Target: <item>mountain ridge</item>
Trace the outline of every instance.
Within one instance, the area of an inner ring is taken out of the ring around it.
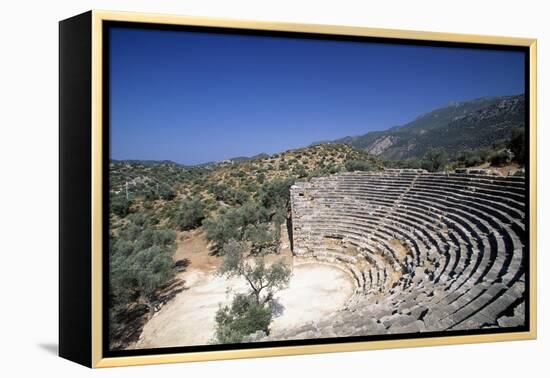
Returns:
[[[525,104],[525,94],[516,95],[483,97],[467,101],[453,102],[448,105],[420,115],[410,122],[381,131],[373,131],[362,135],[348,136],[331,141],[313,144],[334,143],[347,144],[355,148],[364,150],[374,155],[391,160],[398,160],[421,157],[429,148],[444,147],[451,154],[455,154],[462,150],[488,147],[502,139],[509,138],[514,130],[524,126]]]

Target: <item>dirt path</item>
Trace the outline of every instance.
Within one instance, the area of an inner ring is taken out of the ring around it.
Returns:
[[[173,261],[183,260],[187,260],[191,269],[203,271],[212,271],[216,270],[220,263],[220,259],[210,254],[210,247],[208,242],[202,229],[197,230],[181,232],[177,233],[177,247],[173,257]]]

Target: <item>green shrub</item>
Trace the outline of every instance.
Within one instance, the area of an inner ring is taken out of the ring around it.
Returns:
[[[482,149],[478,149],[477,152],[478,153],[480,157],[483,162],[487,162],[490,154],[491,153],[490,149],[486,148],[480,148]]]
[[[299,178],[303,178],[307,176],[307,171],[303,165],[297,165],[297,166],[293,168],[293,174],[297,176]]]
[[[241,236],[240,225],[236,221],[234,217],[228,216],[232,213],[227,214],[227,213],[213,219],[208,218],[203,221],[203,226],[206,232],[207,239],[214,242],[219,251],[224,243],[231,239],[241,240]]]
[[[109,206],[110,206],[110,212],[119,216],[124,217],[129,214],[131,203],[128,199],[127,201],[125,194],[111,194]]]
[[[169,201],[175,198],[175,192],[171,186],[167,184],[161,183],[163,184],[159,184],[157,189],[159,197],[167,201]]]
[[[259,331],[269,332],[269,327],[272,317],[272,312],[268,305],[258,304],[251,295],[236,294],[231,304],[231,307],[227,306],[222,307],[216,312],[215,319],[216,323],[215,334],[216,341],[221,344],[236,343],[242,342],[245,336],[252,334]]]
[[[159,199],[158,192],[152,189],[148,188],[143,190],[144,198],[145,201],[154,201],[158,199]]]
[[[157,245],[154,245],[148,248],[136,251],[128,262],[135,275],[136,281],[136,288],[139,290],[140,294],[150,301],[154,298],[155,291],[174,276],[173,263],[169,250]]]

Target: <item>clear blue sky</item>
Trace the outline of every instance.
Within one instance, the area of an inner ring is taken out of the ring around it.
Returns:
[[[518,94],[524,92],[523,53],[515,52],[425,47],[367,43],[212,34],[187,32],[112,28],[111,33],[110,109],[111,113],[111,159],[138,159],[171,160],[186,164],[195,164],[241,156],[251,156],[262,152],[273,153],[308,145],[312,142],[362,134],[406,123],[421,114],[454,101],[466,100],[485,96]]]

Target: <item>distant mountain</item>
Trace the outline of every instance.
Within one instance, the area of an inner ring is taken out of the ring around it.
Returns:
[[[131,159],[127,159],[121,160],[111,159],[111,163],[122,163],[135,164],[144,166],[148,166],[167,165],[181,166],[183,167],[185,165],[169,160],[153,160]]]
[[[445,107],[421,115],[411,122],[401,126],[396,126],[384,131],[377,131],[358,136],[349,136],[327,143],[343,143],[383,158],[397,160],[415,157],[421,157],[430,147],[444,147],[451,155],[462,150],[489,147],[495,142],[510,137],[515,128],[524,127],[525,107],[524,94],[512,96],[488,97],[462,102],[452,103]]]
[[[175,162],[171,160],[156,160],[134,159],[125,159],[119,160],[115,159],[111,159],[111,163],[121,164],[140,165],[145,167],[149,167],[163,165],[173,166],[185,168],[210,168],[220,164],[223,164],[228,162],[233,163],[240,163],[245,161],[254,160],[259,160],[264,159],[269,157],[269,155],[265,153],[261,153],[256,155],[248,157],[246,156],[241,156],[232,158],[222,161],[211,161],[192,165],[188,165]]]
[[[200,168],[215,169],[217,166],[229,164],[236,164],[248,161],[255,160],[259,160],[270,157],[265,153],[261,153],[250,157],[246,156],[239,156],[219,161],[210,161],[194,165],[193,167]]]

